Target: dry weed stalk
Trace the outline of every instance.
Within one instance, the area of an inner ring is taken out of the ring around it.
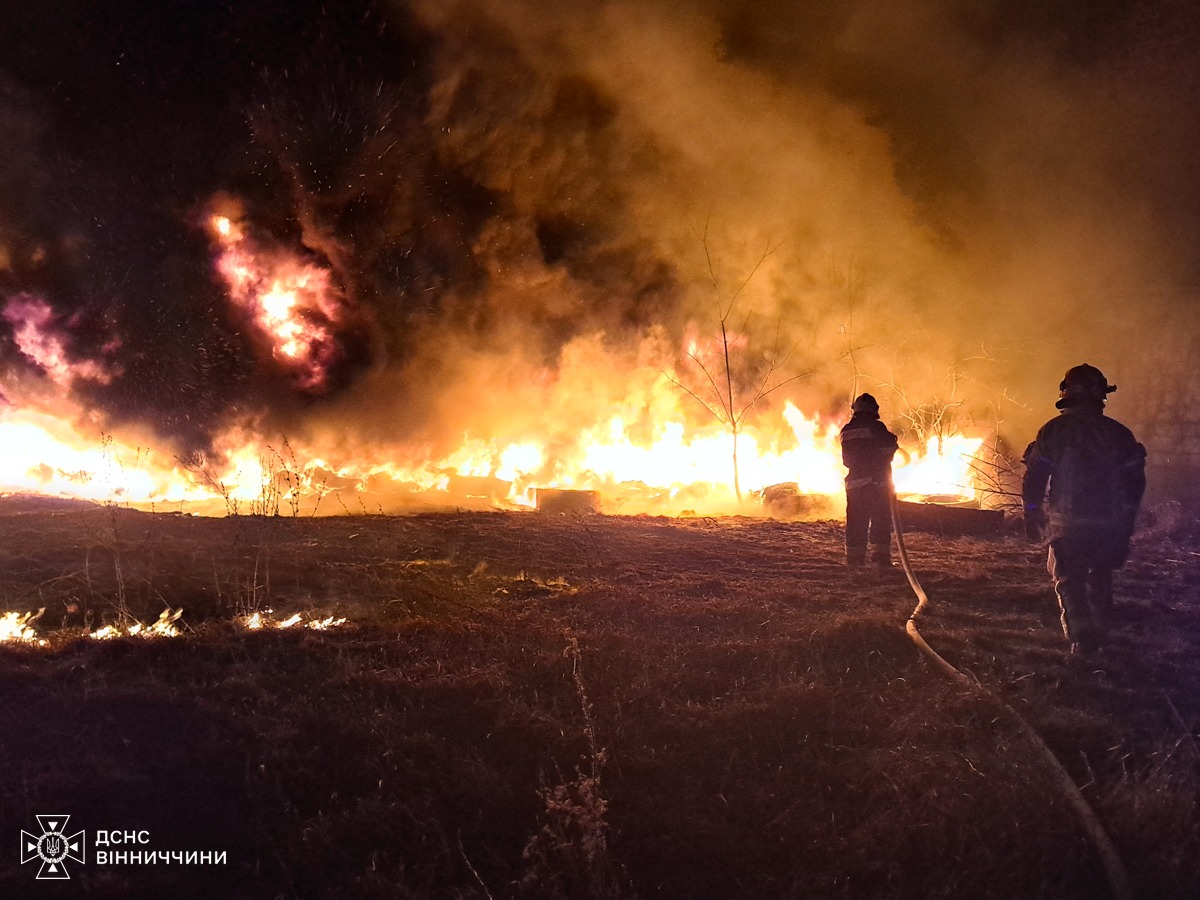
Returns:
[[[129,606],[122,561],[121,536],[118,523],[119,505],[111,499],[103,504],[108,513],[112,539],[112,550],[114,571],[116,582],[116,598],[112,603],[119,625],[125,627],[136,621]]]
[[[615,865],[611,859],[608,843],[607,802],[603,794],[601,776],[607,752],[598,745],[591,708],[582,675],[582,658],[577,639],[570,629],[563,629],[568,642],[563,654],[572,659],[572,677],[581,708],[588,751],[585,760],[587,771],[576,765],[574,779],[540,789],[538,793],[544,805],[544,824],[526,845],[523,855],[529,869],[518,885],[521,894],[598,900],[623,896]]]
[[[279,517],[285,504],[292,518],[298,517],[305,483],[303,471],[285,434],[282,438],[281,450],[269,444],[259,458],[259,493],[257,498],[250,500],[245,511],[248,516]],[[224,501],[228,517],[243,514],[243,500],[235,494],[234,487],[228,484],[216,473],[207,457],[199,450],[174,457],[180,466],[191,475],[197,483],[209,489]],[[323,484],[316,487],[318,506],[324,494]]]

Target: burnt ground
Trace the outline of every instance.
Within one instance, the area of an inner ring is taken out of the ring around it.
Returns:
[[[48,646],[0,645],[0,847],[0,897],[336,897],[1099,898],[1108,891],[1098,860],[1054,782],[995,697],[1018,710],[1054,750],[1105,824],[1141,897],[1200,896],[1200,754],[1200,525],[1167,508],[1150,514],[1118,584],[1121,599],[1112,649],[1086,666],[1067,660],[1042,554],[1011,533],[976,539],[911,533],[908,548],[932,601],[921,631],[944,657],[985,685],[994,697],[958,688],[930,667],[903,630],[915,601],[900,571],[848,573],[842,565],[840,523],[456,513],[393,517],[207,519],[11,498],[0,504],[0,578],[7,610],[46,610],[37,624]],[[43,813],[70,814],[70,829],[143,832],[148,844],[88,849],[66,884],[35,881],[38,863],[18,864],[17,837]],[[184,608],[182,638],[93,641],[78,635],[126,614],[151,622],[165,606]],[[177,863],[97,864],[95,850],[225,851],[223,866]],[[339,629],[245,631],[234,617],[269,607],[278,621],[294,613],[347,616]]]

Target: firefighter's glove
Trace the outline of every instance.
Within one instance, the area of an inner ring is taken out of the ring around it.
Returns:
[[[1046,522],[1044,511],[1039,507],[1027,507],[1024,512],[1024,519],[1026,535],[1031,543],[1041,543]]]

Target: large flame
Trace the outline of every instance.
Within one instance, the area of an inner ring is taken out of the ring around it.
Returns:
[[[718,425],[700,429],[683,421],[660,422],[649,440],[618,416],[585,431],[576,445],[553,456],[535,437],[509,443],[481,440],[467,441],[451,455],[418,467],[387,469],[393,479],[415,485],[418,490],[450,490],[455,475],[492,479],[495,483],[512,485],[503,498],[514,505],[533,506],[536,487],[599,491],[611,511],[708,512],[747,512],[753,509],[736,498],[733,483],[733,434]],[[765,422],[738,435],[738,476],[744,492],[751,495],[775,484],[794,482],[799,493],[840,498],[845,474],[840,455],[839,424],[808,417],[790,402],[784,404],[781,422]],[[930,495],[974,499],[973,472],[984,438],[957,435],[930,438],[924,446],[912,448],[898,457],[893,471],[898,492],[909,495]]]
[[[56,415],[49,411],[30,408],[0,408],[0,491],[76,498],[101,502],[130,502],[143,503],[205,499],[211,495],[173,466],[145,448],[126,444],[67,415]]]
[[[217,436],[209,458],[181,460],[165,449],[106,432],[94,414],[71,402],[71,389],[79,380],[108,381],[112,371],[92,360],[74,360],[61,337],[63,324],[42,299],[25,293],[9,299],[2,315],[13,327],[14,343],[36,374],[4,386],[9,402],[0,408],[0,490],[139,504],[206,502],[205,512],[314,513],[326,496],[336,495],[322,512],[337,513],[471,504],[513,508],[535,506],[538,488],[598,491],[605,512],[702,513],[754,513],[753,496],[774,484],[794,484],[796,493],[829,498],[824,511],[836,514],[844,477],[836,422],[805,413],[788,401],[736,427],[676,381],[657,356],[619,365],[599,351],[564,353],[557,373],[535,388],[554,421],[475,422],[464,411],[462,438],[453,445],[354,445],[352,436],[286,435],[270,440],[244,426]],[[218,249],[214,266],[227,286],[231,307],[248,317],[265,353],[261,364],[284,372],[301,392],[321,390],[337,350],[337,330],[349,311],[329,272],[310,259],[255,240],[235,217],[214,213],[207,221]],[[896,489],[905,493],[973,498],[972,465],[983,441],[979,436],[942,435],[900,453],[895,468]],[[693,328],[683,347],[683,357],[704,366],[706,353]]]
[[[381,490],[387,501],[368,499],[371,512],[381,503],[403,508],[405,498],[428,506],[453,505],[471,496],[497,507],[534,506],[537,487],[600,491],[608,511],[677,513],[686,509],[701,513],[753,512],[753,507],[738,503],[733,487],[733,435],[715,423],[703,428],[681,420],[658,422],[650,434],[616,415],[583,431],[571,446],[557,440],[553,449],[535,434],[508,441],[467,435],[453,452],[422,457],[422,448],[397,447],[392,460],[334,458],[329,448],[291,443],[286,453],[240,429],[221,438],[223,452],[210,463],[186,465],[178,459],[76,426],[45,411],[9,409],[0,413],[0,490],[134,504],[206,502],[224,502],[226,512],[285,512],[312,509],[322,496],[338,491],[342,503],[326,507],[325,513],[343,513],[373,490]],[[789,402],[784,405],[779,421],[762,421],[738,435],[738,476],[746,495],[778,483],[795,482],[800,493],[839,498],[844,480],[837,424],[806,415]],[[983,438],[958,435],[931,439],[898,455],[893,474],[899,493],[974,498],[973,471]],[[257,507],[266,497],[274,500],[272,509]]]

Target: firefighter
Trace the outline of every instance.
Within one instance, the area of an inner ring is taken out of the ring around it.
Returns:
[[[852,419],[840,431],[843,463],[849,471],[846,480],[846,563],[851,566],[862,566],[867,560],[868,540],[871,546],[871,561],[884,568],[891,565],[891,535],[892,460],[898,446],[897,438],[879,419],[879,403],[870,393],[863,393],[852,402]]]
[[[1099,369],[1087,364],[1069,368],[1060,384],[1059,415],[1045,424],[1025,452],[1023,486],[1024,514],[1027,535],[1035,544],[1049,538],[1048,567],[1061,611],[1061,625],[1073,655],[1086,656],[1101,648],[1108,636],[1113,598],[1113,572],[1124,564],[1145,487],[1145,450],[1126,426],[1103,414],[1108,394],[1116,390]]]

